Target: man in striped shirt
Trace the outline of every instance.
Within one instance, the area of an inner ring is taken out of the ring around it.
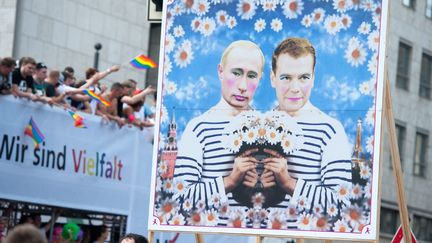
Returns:
[[[264,56],[260,48],[255,44],[249,41],[240,40],[232,43],[225,49],[218,67],[218,76],[221,82],[221,97],[218,103],[203,114],[191,120],[185,128],[179,145],[174,174],[174,180],[183,180],[186,186],[185,190],[180,196],[179,200],[183,206],[183,210],[202,211],[221,207],[221,202],[226,196],[231,197],[231,191],[241,183],[254,188],[257,177],[255,169],[256,158],[250,156],[254,151],[248,151],[238,157],[234,158],[234,154],[222,145],[221,138],[223,131],[233,117],[245,110],[249,110],[251,102],[262,75],[264,63]],[[193,225],[211,225],[212,222],[188,222]],[[219,224],[224,225],[223,221],[227,218],[221,213]],[[230,204],[234,202],[230,199]]]
[[[349,198],[351,186],[352,169],[350,146],[344,129],[340,122],[324,113],[314,106],[309,100],[314,83],[314,71],[316,59],[314,47],[306,39],[298,38],[287,38],[276,47],[272,57],[271,83],[276,92],[279,105],[278,109],[287,112],[297,123],[302,129],[305,141],[302,148],[287,157],[282,156],[273,151],[266,150],[271,156],[265,159],[265,169],[272,171],[275,175],[277,184],[286,191],[287,195],[284,202],[280,203],[277,207],[284,208],[294,206],[298,216],[287,219],[288,228],[313,229],[319,228],[319,226],[304,225],[298,215],[303,213],[319,217],[333,218],[333,222],[340,219],[340,210],[349,205]],[[330,225],[326,224],[319,230],[330,230]]]

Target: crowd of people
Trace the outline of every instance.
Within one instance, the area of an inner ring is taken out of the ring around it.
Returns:
[[[99,71],[94,68],[88,68],[85,72],[85,78],[81,80],[76,78],[74,68],[69,66],[62,71],[47,67],[43,62],[37,62],[33,57],[23,57],[17,61],[10,57],[5,57],[0,59],[0,95],[12,95],[19,98],[24,98],[34,102],[42,102],[51,105],[58,105],[70,110],[83,112],[100,116],[105,120],[116,122],[120,127],[129,124],[142,128],[153,126],[155,113],[153,107],[145,102],[146,96],[153,94],[156,101],[156,89],[150,86],[142,90],[137,88],[137,82],[132,79],[128,79],[121,82],[112,83],[110,87],[100,84],[102,80],[109,75],[120,70],[120,66],[115,65],[104,71]],[[111,104],[107,106],[86,94],[88,89]]]
[[[110,232],[108,227],[104,225],[93,226],[85,225],[79,225],[75,223],[56,224],[51,233],[51,220],[56,221],[59,215],[57,212],[56,216],[46,223],[42,224],[41,216],[37,214],[22,215],[18,224],[10,230],[8,230],[8,235],[4,234],[7,223],[7,219],[4,217],[0,217],[0,243],[69,243],[103,243],[108,241],[111,242],[118,242],[111,239],[109,239]],[[130,233],[125,235],[118,240],[119,243],[148,243],[147,238],[138,234]]]

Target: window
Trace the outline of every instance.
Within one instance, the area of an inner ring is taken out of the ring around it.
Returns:
[[[432,18],[432,0],[427,0],[426,3],[426,10],[425,14],[427,18]]]
[[[414,175],[425,177],[426,163],[426,157],[428,141],[428,136],[429,135],[424,132],[417,131],[415,141],[415,146],[414,167]]]
[[[431,90],[432,70],[432,56],[431,56],[427,54],[423,53],[422,57],[421,68],[420,80],[419,95],[424,98],[430,99],[431,97]]]
[[[380,216],[380,232],[386,234],[394,235],[398,228],[400,224],[399,222],[400,222],[398,210],[391,209],[383,207],[381,207]]]
[[[409,8],[414,9],[415,7],[415,0],[402,0],[402,4]]]
[[[412,47],[404,43],[400,42],[399,47],[397,68],[396,87],[404,89],[408,91],[410,66]]]
[[[150,32],[149,53],[149,58],[150,58],[156,63],[158,63],[159,59],[160,42],[161,28],[161,24],[159,23],[152,23],[150,27]],[[151,85],[154,87],[157,87],[158,81],[158,70],[157,68],[147,69],[146,86]]]
[[[395,123],[396,131],[397,140],[399,151],[400,160],[402,168],[403,170],[402,161],[403,163],[404,148],[404,144],[406,133],[406,127],[403,125],[399,123],[397,123],[396,125]],[[390,163],[390,167],[392,168],[392,163]]]
[[[430,242],[432,241],[432,219],[417,215],[414,215],[413,227],[412,227],[414,235],[415,235],[417,240],[423,241]]]

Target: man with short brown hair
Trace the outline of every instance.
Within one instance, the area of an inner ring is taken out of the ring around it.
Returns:
[[[32,93],[35,93],[33,85],[34,85],[34,81],[32,76],[36,70],[36,60],[31,57],[21,57],[19,64],[19,68],[15,69],[12,73],[12,93],[16,96],[21,97],[25,97],[33,100],[37,100],[37,96]]]

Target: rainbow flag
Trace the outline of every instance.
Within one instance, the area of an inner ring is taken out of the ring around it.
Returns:
[[[83,90],[84,93],[89,96],[93,99],[100,103],[104,104],[106,106],[111,106],[111,104],[100,96],[96,94],[92,91],[87,89],[88,90]]]
[[[38,128],[32,117],[31,118],[28,125],[26,127],[24,133],[33,139],[35,147],[36,148],[38,148],[40,143],[44,140],[44,136],[43,135]]]
[[[138,69],[144,69],[153,68],[157,67],[156,63],[154,62],[149,58],[143,55],[139,55],[131,60],[130,63],[132,66]]]
[[[74,126],[80,128],[87,128],[83,121],[84,120],[83,117],[79,116],[79,115],[72,111],[69,111],[69,113],[75,121]]]

